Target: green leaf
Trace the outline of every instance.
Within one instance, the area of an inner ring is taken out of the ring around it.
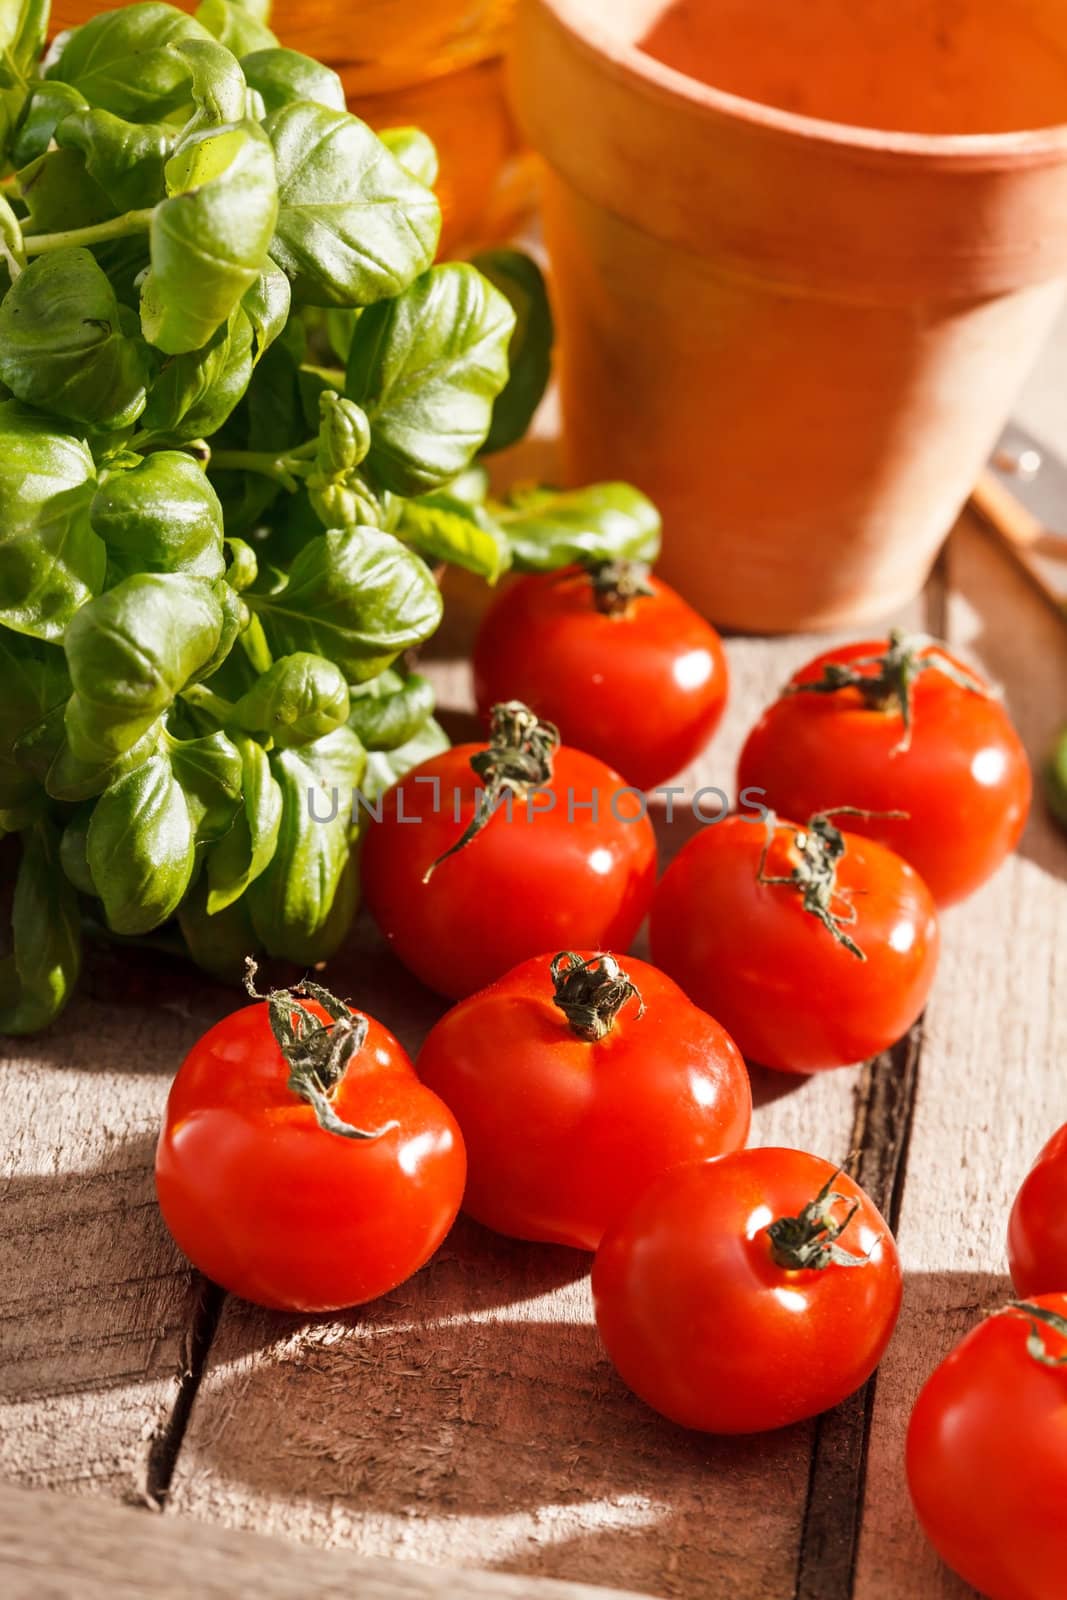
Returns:
[[[108,926],[118,934],[133,935],[145,934],[173,916],[189,885],[195,862],[194,827],[187,802],[167,755],[159,753],[102,793],[94,808],[87,835],[87,865],[104,908]]]
[[[234,734],[233,741],[240,753],[242,764],[242,807],[229,831],[207,851],[206,876],[209,889],[206,900],[206,914],[214,915],[231,905],[266,868],[274,854],[282,815],[282,791],[271,771],[267,754],[257,742],[243,735]]]
[[[51,823],[41,821],[23,837],[21,859],[16,879],[12,913],[13,952],[0,961],[0,1033],[14,1035],[30,1034],[47,1025],[61,1012],[77,982],[81,965],[80,919],[76,892],[61,869],[58,833]]]
[[[334,71],[310,57],[290,49],[273,47],[258,49],[242,56],[241,64],[248,86],[260,93],[267,114],[295,101],[309,101],[342,113],[346,111],[346,98],[341,79]]]
[[[357,882],[351,844],[353,795],[363,775],[366,756],[357,738],[346,728],[340,728],[312,745],[273,752],[270,765],[283,795],[282,820],[272,861],[246,893],[255,932],[270,955],[311,965],[333,953],[345,935],[356,906]]]
[[[200,349],[227,319],[266,266],[278,205],[270,145],[258,124],[247,122],[195,134],[181,145],[165,166],[168,197],[156,207],[151,224],[151,269],[141,289],[141,319],[146,338],[169,355]]]
[[[235,56],[242,57],[250,52],[269,49],[277,45],[277,38],[265,23],[265,16],[269,14],[269,6],[260,11],[237,0],[202,0],[195,13],[197,20]]]
[[[428,188],[432,188],[438,178],[439,166],[437,151],[431,138],[419,128],[405,126],[386,129],[379,132],[379,138],[402,167]]]
[[[483,448],[485,454],[511,446],[525,435],[550,379],[554,328],[545,280],[536,262],[523,252],[504,248],[485,251],[473,257],[472,262],[507,298],[516,316],[508,352],[509,375],[507,383],[495,401],[491,426]]]
[[[202,129],[217,129],[226,123],[240,123],[247,113],[248,89],[240,65],[231,51],[215,41],[194,39],[179,42],[173,48],[188,64],[190,76],[190,93],[197,110],[185,129],[183,143],[192,134]]]
[[[84,156],[78,149],[53,149],[17,173],[18,192],[27,209],[27,216],[22,222],[26,237],[43,232],[61,231],[89,226],[112,217],[116,210],[105,192],[87,173]]]
[[[62,148],[80,152],[86,173],[117,212],[153,206],[164,194],[164,169],[178,136],[178,130],[167,125],[132,123],[101,109],[87,108],[70,112],[55,131],[56,143]]]
[[[12,164],[17,168],[25,167],[46,153],[61,121],[71,113],[85,107],[87,103],[79,91],[63,83],[38,80],[33,84],[16,133],[12,153]]]
[[[245,899],[238,897],[212,913],[209,909],[211,899],[205,878],[202,873],[191,887],[178,910],[178,923],[192,959],[199,967],[225,982],[237,983],[243,975],[246,957],[262,949],[253,928]]]
[[[521,571],[549,571],[572,563],[591,564],[622,559],[654,563],[659,554],[661,522],[655,506],[635,488],[623,483],[606,483],[570,491],[535,490],[513,496],[509,504],[490,507],[510,546],[514,566]]]
[[[190,456],[180,451],[157,451],[144,458],[132,469],[112,472],[97,491],[90,508],[91,525],[107,546],[109,580],[114,583],[136,572],[162,573],[179,572],[206,578],[220,578],[225,571],[222,507],[204,472]]]
[[[449,748],[449,740],[443,729],[433,718],[429,718],[409,741],[393,750],[374,751],[369,754],[367,768],[360,787],[366,802],[373,806],[379,797],[404,775],[435,755]]]
[[[369,752],[397,750],[411,741],[433,714],[435,702],[434,691],[428,679],[414,672],[405,678],[389,669],[363,687],[352,698],[348,724]]]
[[[0,624],[45,640],[59,641],[76,610],[103,587],[106,561],[105,547],[89,525],[89,506],[95,487],[93,458],[83,441],[54,427],[48,419],[27,414],[13,401],[0,404]]]
[[[128,336],[110,281],[87,249],[59,249],[32,260],[0,303],[0,378],[18,399],[70,421],[110,430],[130,426],[145,408],[149,375],[147,352],[141,338]]]
[[[183,792],[197,843],[208,843],[221,839],[235,820],[242,798],[242,758],[234,742],[223,731],[218,730],[199,738],[188,740],[168,739],[167,747],[173,772]]]
[[[24,110],[47,34],[50,0],[5,0],[0,9],[0,165],[6,166],[11,156],[14,131]]]
[[[36,775],[27,770],[21,744],[25,737],[61,711],[70,693],[70,681],[62,651],[54,646],[0,627],[0,680],[3,684],[3,693],[0,697],[0,812],[34,803],[39,788]]]
[[[302,652],[283,657],[275,662],[233,708],[232,724],[250,733],[271,737],[277,747],[304,744],[320,738],[345,723],[349,713],[349,689],[343,674],[333,663],[318,655]]]
[[[106,762],[129,751],[155,724],[185,686],[210,669],[222,642],[225,620],[220,597],[226,586],[182,574],[136,574],[82,607],[68,627],[64,643],[74,692],[66,708],[67,735],[73,755],[83,762]]]
[[[241,306],[250,322],[254,339],[253,364],[257,364],[272,344],[284,330],[290,314],[291,292],[288,279],[280,269],[269,263],[242,298]]]
[[[211,34],[201,24],[169,4],[145,3],[99,14],[67,36],[57,60],[47,68],[46,78],[68,84],[79,90],[91,104],[133,122],[159,121],[190,103],[188,62],[168,46],[185,39],[211,40]]]
[[[403,502],[397,535],[430,561],[445,561],[475,573],[494,583],[510,564],[511,554],[507,541],[488,512],[481,506],[469,504],[442,491]]]
[[[96,889],[88,863],[87,850],[88,828],[94,807],[90,804],[83,806],[67,824],[60,838],[59,851],[60,864],[67,881],[80,893],[96,897]]]
[[[310,540],[293,560],[286,586],[271,596],[249,592],[245,597],[260,619],[275,657],[306,650],[333,661],[351,684],[371,679],[405,650],[425,640],[435,629],[443,612],[440,594],[426,565],[392,536],[377,530],[358,528],[341,532],[328,532]]]
[[[364,310],[356,327],[347,367],[346,393],[361,405],[371,420],[373,441],[367,464],[378,483],[400,494],[415,495],[441,486],[462,471],[487,438],[495,398],[507,383],[507,350],[515,319],[507,300],[471,265],[455,263],[433,268],[393,300]]]
[[[329,306],[362,306],[399,293],[430,265],[437,247],[441,213],[436,198],[395,160],[375,134],[357,117],[303,100],[271,112],[264,125],[275,151],[280,206],[270,255],[291,279],[296,303]]]
[[[167,358],[150,390],[141,425],[150,432],[177,443],[207,437],[223,426],[245,393],[254,367],[253,326],[242,302],[202,348]]]
[[[45,786],[47,793],[54,799],[69,803],[74,803],[90,799],[102,793],[121,777],[139,767],[156,752],[163,735],[163,719],[161,715],[130,748],[119,755],[87,762],[74,755],[66,738],[61,740],[46,775]]]

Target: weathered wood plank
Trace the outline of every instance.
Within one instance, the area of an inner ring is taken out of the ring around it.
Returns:
[[[532,1583],[504,1575],[463,1573],[358,1557],[348,1553],[324,1553],[267,1537],[145,1515],[130,1510],[0,1485],[0,1580],[8,1600],[104,1600],[151,1595],[154,1600],[232,1600],[235,1595],[254,1595],[260,1600],[403,1600],[593,1600],[603,1591],[566,1583]]]
[[[236,1526],[251,1526],[370,1554],[593,1581],[669,1596],[791,1600],[808,1497],[812,1428],[805,1426],[748,1442],[704,1439],[667,1426],[623,1390],[599,1349],[592,1323],[585,1259],[571,1253],[514,1245],[463,1226],[425,1273],[362,1313],[300,1325],[227,1301],[177,1465],[167,1509]],[[856,1068],[802,1082],[757,1074],[757,1140],[817,1146],[829,1155],[847,1155],[856,1115]],[[816,641],[732,639],[733,696],[725,725],[688,782],[732,790],[735,755],[748,725]],[[449,667],[444,703],[463,702],[463,673]],[[691,830],[681,824],[665,842],[669,848]]]
[[[1050,1132],[1067,1118],[1067,1014],[1062,1005],[1067,946],[1067,841],[1052,827],[1039,798],[1019,853],[973,900],[946,915],[943,965],[930,1003],[898,1234],[908,1281],[901,1326],[878,1375],[867,1469],[865,1512],[855,1585],[856,1600],[888,1600],[921,1595],[924,1600],[956,1600],[972,1592],[944,1569],[925,1542],[910,1509],[903,1473],[903,1442],[910,1410],[923,1381],[950,1346],[1007,1292],[1004,1237],[1012,1198],[1033,1157]],[[989,538],[969,524],[955,533],[948,554],[949,591],[947,633],[1002,689],[1033,759],[1040,760],[1055,728],[1067,718],[1067,629],[1031,595],[1025,580]]]

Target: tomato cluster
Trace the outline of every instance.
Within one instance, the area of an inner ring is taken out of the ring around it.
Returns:
[[[156,1165],[160,1205],[178,1244],[216,1282],[264,1305],[316,1311],[360,1302],[391,1289],[433,1253],[459,1209],[500,1233],[595,1251],[592,1285],[598,1330],[622,1379],[663,1415],[690,1427],[729,1434],[775,1428],[825,1411],[863,1384],[879,1363],[898,1317],[903,1279],[892,1232],[870,1198],[844,1170],[805,1150],[746,1148],[752,1104],[746,1060],[787,1073],[810,1073],[862,1060],[892,1045],[919,1017],[936,973],[940,907],[973,891],[1016,843],[1030,800],[1029,768],[1014,730],[982,681],[935,642],[893,636],[824,654],[799,671],[749,735],[739,763],[738,790],[764,803],[697,830],[658,882],[647,790],[674,775],[704,744],[723,713],[728,671],[719,637],[658,579],[615,563],[610,570],[572,570],[516,581],[490,609],[474,653],[477,691],[489,738],[433,756],[387,791],[363,863],[365,900],[389,946],[428,986],[456,1002],[430,1032],[414,1065],[381,1025],[311,983],[272,992],[214,1027],[190,1053],[173,1086]],[[1067,1452],[1050,1420],[1067,1397],[1067,1128],[1048,1144],[1018,1197],[1009,1232],[1012,1270],[1022,1301],[984,1322],[930,1379],[912,1418],[907,1469],[920,1519],[947,1560],[998,1600],[1051,1600],[1067,1557],[1067,1537],[1048,1528],[1047,1499],[1067,1484]],[[1019,1394],[1011,1431],[1025,1438],[998,1462],[1003,1387]],[[625,955],[647,915],[654,965]],[[1029,1555],[1012,1555],[1003,1523],[1030,1529]],[[985,1515],[980,1488],[993,1482],[1001,1515]]]

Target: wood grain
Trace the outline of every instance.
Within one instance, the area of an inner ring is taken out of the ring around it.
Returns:
[[[928,1013],[898,1233],[907,1282],[901,1325],[877,1377],[867,1473],[863,1529],[854,1589],[856,1600],[957,1600],[973,1592],[944,1569],[926,1543],[910,1509],[903,1473],[903,1445],[909,1411],[926,1376],[954,1343],[1008,1292],[1004,1243],[1008,1214],[1016,1189],[1041,1144],[1067,1117],[1067,1014],[1062,1003],[1067,945],[1067,844],[1037,799],[1020,851],[976,897],[946,915],[942,963]],[[1039,759],[1067,714],[1067,630],[1031,598],[1026,580],[985,534],[970,524],[957,531],[949,548],[947,636],[1003,688],[1005,701],[1033,758]]]

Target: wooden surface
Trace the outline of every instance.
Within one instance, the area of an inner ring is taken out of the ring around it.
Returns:
[[[801,1081],[757,1073],[754,1141],[803,1145],[835,1158],[860,1149],[860,1176],[896,1224],[908,1281],[902,1323],[874,1385],[820,1422],[749,1440],[719,1442],[665,1424],[622,1389],[597,1345],[582,1255],[511,1244],[465,1224],[417,1279],[362,1312],[310,1321],[271,1315],[216,1293],[183,1266],[158,1220],[150,1183],[153,1140],[171,1074],[196,1034],[234,999],[187,969],[98,957],[85,994],[49,1034],[10,1051],[0,1135],[4,1303],[0,1355],[0,1478],[139,1505],[127,1525],[74,1508],[55,1516],[62,1538],[47,1549],[15,1527],[29,1502],[0,1498],[4,1592],[28,1596],[193,1592],[191,1561],[203,1562],[196,1593],[355,1593],[398,1600],[428,1592],[425,1567],[525,1575],[517,1585],[441,1577],[437,1593],[531,1594],[530,1576],[585,1582],[681,1600],[957,1600],[969,1592],[940,1568],[915,1527],[903,1485],[900,1448],[911,1399],[942,1352],[1005,1290],[1003,1236],[1011,1196],[1041,1142],[1067,1115],[1067,1014],[1052,1001],[1067,949],[1067,846],[1037,806],[1019,855],[975,899],[946,917],[943,965],[923,1027],[879,1062]],[[1067,714],[1067,632],[985,534],[963,525],[911,621],[946,636],[1000,685],[1034,756]],[[731,639],[732,697],[727,723],[690,779],[731,790],[736,752],[746,727],[815,641]],[[365,928],[330,977],[358,1002],[374,1008],[413,1048],[440,1005],[397,970]],[[319,1556],[302,1565],[285,1545],[245,1547],[221,1528],[278,1533],[317,1547],[417,1563],[396,1576]],[[459,589],[435,672],[445,705],[463,711],[467,672],[457,662],[469,589]],[[108,1549],[129,1555],[125,1591],[108,1563]],[[686,832],[661,829],[666,854]]]

